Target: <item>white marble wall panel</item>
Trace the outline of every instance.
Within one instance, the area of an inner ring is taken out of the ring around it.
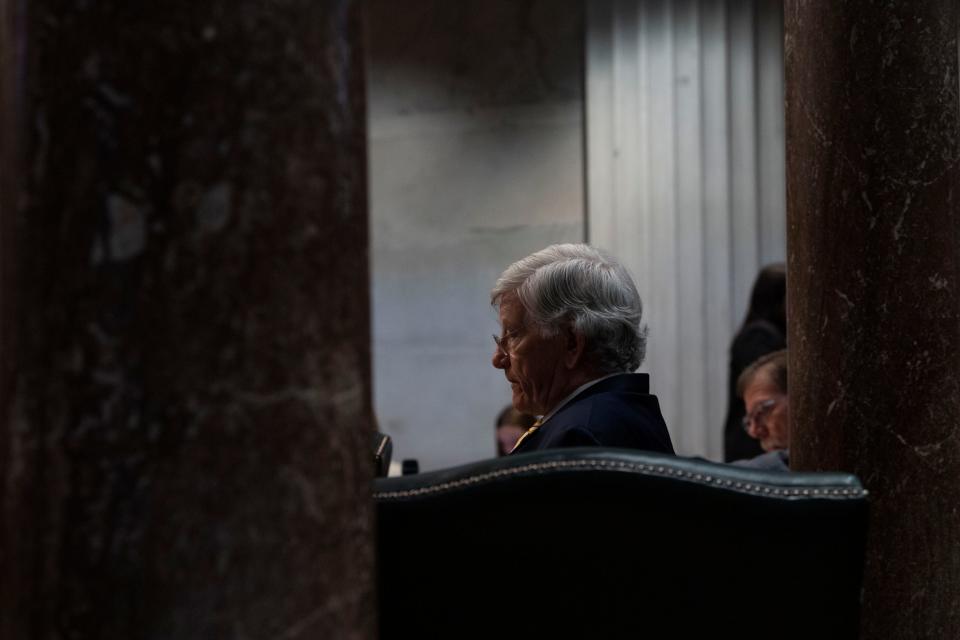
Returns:
[[[621,257],[636,275],[650,330],[647,361],[640,369],[650,372],[678,453],[721,459],[729,341],[744,316],[751,283],[762,264],[785,259],[785,232],[782,9],[778,0],[593,0],[587,4],[587,175],[589,240]]]
[[[375,407],[382,430],[394,438],[394,459],[418,458],[422,469],[438,468],[494,455],[494,417],[511,397],[501,372],[491,367],[492,335],[500,329],[489,303],[489,290],[500,271],[514,260],[554,242],[584,240],[584,174],[582,79],[582,16],[579,2],[470,1],[459,3],[421,0],[401,3],[377,1],[367,3],[371,246]]]

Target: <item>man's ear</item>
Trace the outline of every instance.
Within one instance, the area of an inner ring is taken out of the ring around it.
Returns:
[[[564,363],[567,369],[574,369],[581,365],[585,356],[586,340],[582,333],[575,331],[573,327],[568,327],[563,331],[564,341]]]

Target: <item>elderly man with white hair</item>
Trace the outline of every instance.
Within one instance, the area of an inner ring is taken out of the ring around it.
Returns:
[[[512,389],[514,407],[521,412],[540,416],[536,424],[521,436],[511,454],[558,447],[595,446],[632,448],[667,453],[675,453],[656,397],[649,393],[649,375],[634,373],[645,355],[646,328],[641,326],[642,304],[634,282],[624,266],[611,256],[585,244],[554,244],[514,263],[502,273],[491,293],[491,303],[500,310],[501,336],[495,336],[494,368],[502,369]]]

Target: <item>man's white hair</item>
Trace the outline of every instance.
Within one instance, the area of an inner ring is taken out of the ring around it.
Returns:
[[[498,307],[505,295],[515,292],[533,326],[545,337],[553,336],[565,326],[569,326],[586,337],[586,352],[592,363],[603,373],[631,372],[637,369],[645,357],[647,328],[641,325],[642,303],[634,282],[626,268],[612,256],[586,244],[556,244],[532,254],[510,265],[499,277],[491,293],[491,304]]]

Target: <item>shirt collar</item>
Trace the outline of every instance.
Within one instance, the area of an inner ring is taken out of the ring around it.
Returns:
[[[545,423],[554,415],[575,397],[587,389],[607,379],[617,375],[621,375],[622,372],[615,372],[592,380],[580,386],[567,396],[550,411],[539,418],[539,422],[541,425]]]

